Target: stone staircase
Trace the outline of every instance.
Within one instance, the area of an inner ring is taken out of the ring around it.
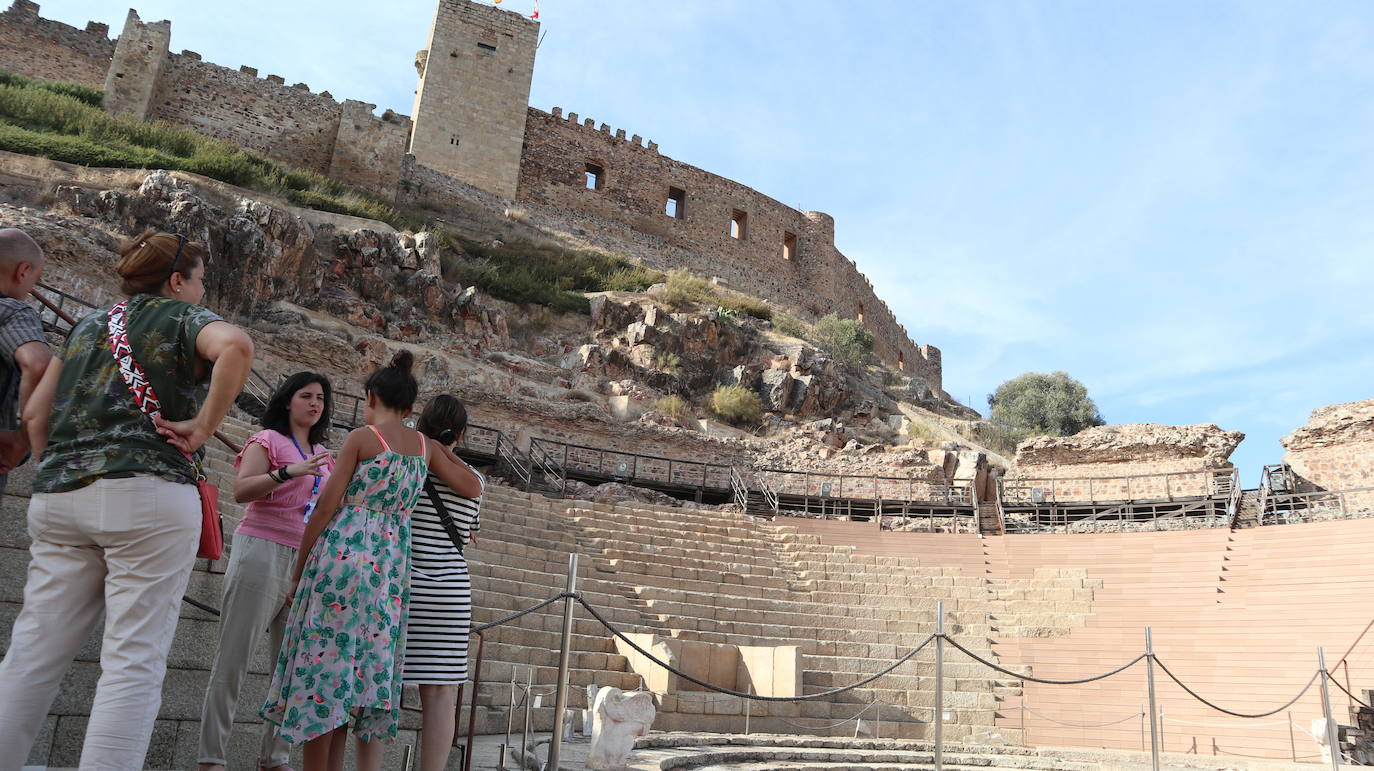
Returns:
[[[628,767],[637,771],[662,771],[666,769],[695,769],[699,771],[772,771],[783,768],[793,771],[928,771],[934,768],[934,749],[929,743],[882,740],[749,735],[657,734],[639,739]],[[1148,753],[989,746],[947,743],[941,756],[944,769],[978,769],[982,771],[1085,771],[1147,771],[1152,767]],[[1161,768],[1170,771],[1293,771],[1297,769],[1322,769],[1325,765],[1228,758],[1212,758],[1174,754],[1161,757]]]

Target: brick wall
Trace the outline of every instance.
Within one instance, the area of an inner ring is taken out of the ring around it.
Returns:
[[[0,14],[0,68],[26,77],[73,82],[99,89],[104,86],[107,69],[115,48],[115,42],[109,38],[108,25],[90,21],[84,30],[40,17],[38,4],[24,0],[14,0],[9,9]]]
[[[1327,446],[1313,447],[1287,453],[1285,460],[1304,484],[1299,489],[1315,488],[1333,491],[1343,491],[1374,487],[1374,439]],[[1353,508],[1374,508],[1374,490],[1352,493],[1346,496],[1346,506]]]
[[[834,248],[834,220],[821,212],[800,212],[746,186],[661,155],[656,144],[597,123],[555,107],[551,114],[531,108],[527,119],[517,198],[588,215],[657,237],[686,251],[688,261],[656,265],[661,268],[684,268],[701,275],[720,277],[730,286],[814,318],[829,313],[852,319],[861,317],[876,338],[876,352],[886,362],[926,379],[937,390],[941,384],[938,350],[915,345],[854,263]],[[676,217],[666,213],[670,190],[684,193]],[[588,188],[588,164],[601,171],[597,189]],[[744,214],[741,237],[732,237],[731,224],[738,214]],[[784,243],[796,242],[789,259],[784,252]]]

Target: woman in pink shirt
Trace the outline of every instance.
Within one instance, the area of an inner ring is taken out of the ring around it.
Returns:
[[[225,771],[227,747],[238,697],[250,660],[264,630],[270,634],[269,669],[276,662],[284,631],[295,563],[307,521],[335,462],[323,445],[330,423],[332,396],[329,380],[318,373],[302,372],[288,377],[271,397],[261,421],[265,428],[250,438],[239,456],[234,499],[249,503],[231,543],[229,564],[225,576],[219,642],[202,711],[199,751],[199,771]],[[287,771],[289,744],[278,735],[276,725],[266,724],[257,765],[264,771]]]

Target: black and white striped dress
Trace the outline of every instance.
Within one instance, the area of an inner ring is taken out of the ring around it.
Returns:
[[[411,571],[410,604],[403,671],[403,682],[414,684],[460,684],[467,678],[468,639],[471,626],[471,587],[467,564],[442,525],[429,494],[425,490],[411,512]],[[433,483],[466,544],[479,529],[480,496],[475,499],[461,496],[432,474],[428,480]]]

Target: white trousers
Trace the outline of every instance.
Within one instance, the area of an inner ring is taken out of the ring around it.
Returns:
[[[226,764],[227,745],[240,692],[253,653],[267,630],[269,638],[269,664],[275,666],[288,615],[286,605],[298,549],[248,535],[234,534],[230,559],[225,575],[218,644],[202,712],[198,762]],[[277,725],[265,721],[258,759],[260,768],[272,768],[287,764],[290,746],[279,734]]]
[[[85,770],[132,771],[141,769],[160,704],[167,657],[198,545],[201,515],[197,488],[143,475],[128,478],[103,479],[75,491],[33,495],[28,512],[28,528],[32,541],[23,607],[13,627],[10,647],[0,667],[0,771],[15,771],[23,765],[67,669],[104,610],[105,622],[100,661],[102,669],[91,708],[80,768]]]

